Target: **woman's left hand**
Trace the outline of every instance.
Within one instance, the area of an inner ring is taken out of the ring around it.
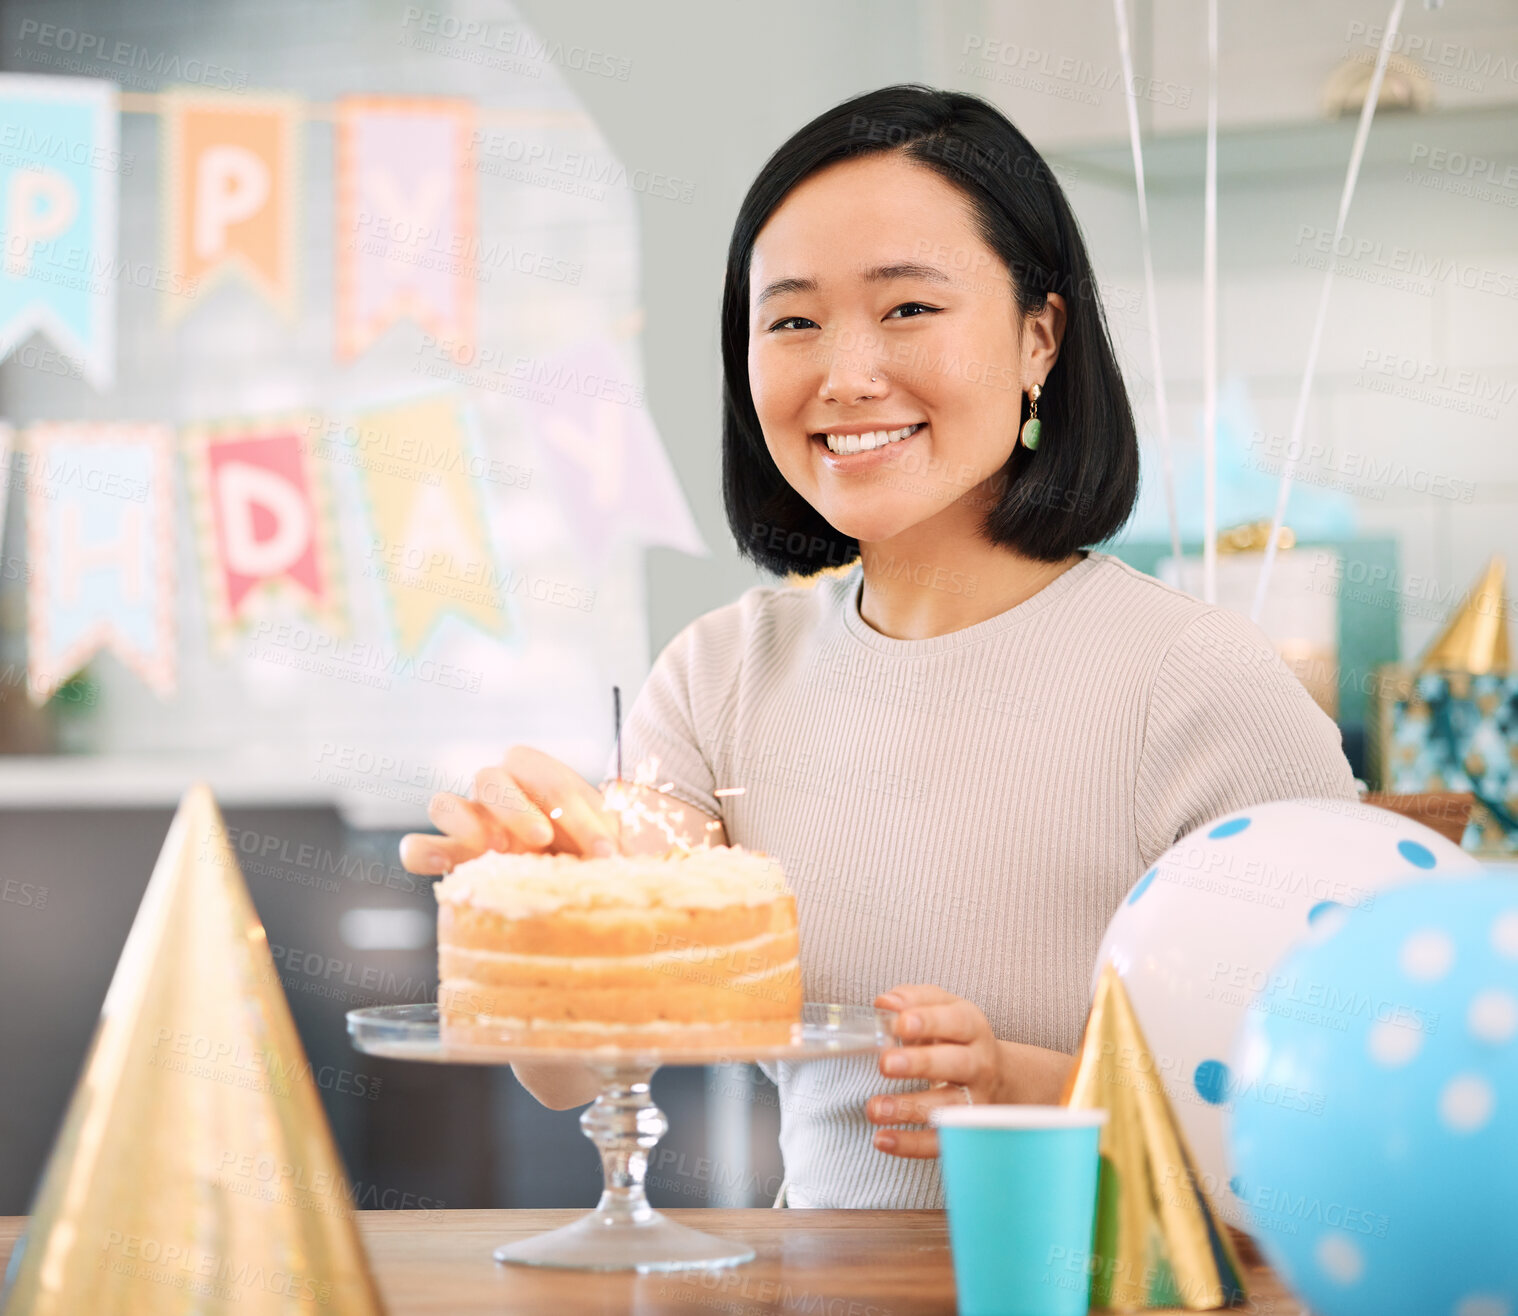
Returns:
[[[876,1125],[928,1124],[930,1110],[941,1105],[962,1105],[967,1104],[991,1104],[1005,1101],[1007,1054],[983,1012],[971,1002],[933,985],[900,985],[874,999],[875,1008],[899,1011],[895,1033],[910,1045],[886,1049],[880,1056],[880,1072],[887,1077],[926,1080],[935,1085],[924,1091],[876,1095],[866,1105],[867,1118]],[[890,1128],[876,1131],[873,1146],[882,1151],[905,1157],[933,1157],[938,1155],[937,1131]]]

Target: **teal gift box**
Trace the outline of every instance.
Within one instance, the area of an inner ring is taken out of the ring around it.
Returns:
[[[1485,854],[1518,855],[1518,673],[1414,672],[1391,666],[1379,669],[1373,698],[1374,714],[1369,721],[1369,762],[1372,776],[1382,791],[1398,795],[1449,792],[1467,792],[1477,800],[1463,846]]]

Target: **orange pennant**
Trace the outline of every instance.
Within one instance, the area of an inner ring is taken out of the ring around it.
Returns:
[[[222,95],[201,91],[175,90],[164,95],[163,128],[166,294],[164,319],[174,322],[197,303],[197,297],[183,295],[187,288],[202,293],[235,270],[292,322],[297,310],[295,245],[300,105],[294,97]]]

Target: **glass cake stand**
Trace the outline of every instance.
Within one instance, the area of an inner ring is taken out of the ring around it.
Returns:
[[[601,1093],[580,1117],[581,1128],[601,1154],[606,1184],[596,1210],[570,1225],[495,1249],[496,1261],[567,1269],[657,1271],[717,1268],[745,1263],[756,1256],[752,1248],[675,1223],[648,1205],[644,1185],[650,1152],[670,1125],[650,1095],[650,1079],[659,1066],[781,1060],[794,1062],[867,1054],[901,1043],[892,1030],[895,1013],[868,1007],[807,1003],[789,1044],[718,1050],[625,1049],[610,1045],[591,1048],[552,1048],[511,1043],[461,1044],[442,1040],[436,1004],[411,1004],[348,1011],[348,1029],[356,1049],[379,1057],[436,1063],[501,1065],[535,1061],[575,1062],[591,1068],[601,1079]]]

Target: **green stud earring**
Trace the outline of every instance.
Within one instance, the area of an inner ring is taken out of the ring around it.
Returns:
[[[1041,435],[1041,423],[1037,414],[1038,402],[1042,392],[1041,385],[1033,384],[1029,392],[1030,414],[1021,431],[1021,441],[1030,451],[1038,448]]]

